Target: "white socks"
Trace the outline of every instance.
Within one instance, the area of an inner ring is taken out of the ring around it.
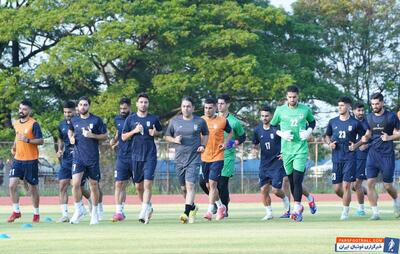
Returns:
[[[62,214],[63,217],[67,217],[68,215],[68,204],[61,204],[61,208]]]
[[[285,196],[282,200],[284,208],[285,211],[289,211],[290,209],[290,205],[289,200],[287,196]]]
[[[16,213],[20,213],[19,203],[13,203],[12,208],[13,206],[13,211]]]

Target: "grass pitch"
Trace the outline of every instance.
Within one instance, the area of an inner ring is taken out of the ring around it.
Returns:
[[[178,220],[184,205],[154,205],[155,212],[150,224],[144,225],[137,222],[137,217],[140,207],[136,205],[126,206],[127,220],[123,222],[113,223],[110,219],[114,211],[114,206],[106,206],[106,212],[102,222],[95,226],[89,226],[88,215],[79,225],[61,224],[53,222],[44,222],[45,217],[49,217],[55,220],[60,216],[59,206],[41,206],[41,223],[33,225],[30,229],[20,228],[25,223],[31,223],[32,213],[31,207],[22,207],[23,217],[14,223],[10,224],[5,222],[10,212],[10,207],[0,206],[0,234],[8,234],[11,239],[0,239],[0,254],[7,254],[15,253],[22,254],[50,253],[54,254],[69,253],[99,254],[148,253],[183,253],[187,254],[200,253],[297,253],[333,253],[336,236],[373,237],[391,237],[400,238],[400,219],[394,219],[391,203],[387,202],[380,202],[381,221],[368,221],[371,209],[367,208],[367,217],[355,217],[355,208],[351,209],[351,215],[349,221],[339,221],[341,211],[340,202],[319,202],[317,215],[310,215],[308,209],[304,210],[304,222],[298,223],[285,219],[276,218],[270,221],[264,222],[259,220],[264,216],[264,209],[261,204],[232,204],[230,208],[230,217],[222,221],[204,221],[202,217],[207,205],[201,204],[196,224],[181,225]],[[274,216],[279,217],[282,207],[280,203],[273,204]]]

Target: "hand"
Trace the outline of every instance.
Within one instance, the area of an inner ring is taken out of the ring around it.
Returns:
[[[63,151],[62,150],[58,150],[57,153],[57,158],[61,158],[63,154]]]
[[[349,141],[349,146],[348,147],[349,151],[355,151],[356,150],[355,145],[353,142]]]
[[[151,129],[149,129],[149,135],[154,137],[155,136],[157,135],[157,131],[154,124],[153,125]]]
[[[224,143],[225,144],[220,144],[218,147],[219,150],[225,150],[226,149],[228,145]]]
[[[332,150],[336,148],[336,145],[337,141],[334,141],[330,143],[329,146]]]
[[[278,135],[282,138],[288,141],[292,141],[293,137],[293,135],[292,135],[290,130],[286,130],[288,131],[277,131],[277,135]]]
[[[117,142],[113,145],[111,145],[111,149],[114,150],[115,150],[118,145],[118,142]]]
[[[205,147],[202,145],[198,147],[197,152],[199,153],[203,153],[205,151]]]
[[[25,136],[21,134],[17,134],[17,136],[18,140],[23,142],[28,143],[28,141],[29,139],[25,137]]]
[[[381,134],[381,140],[385,142],[388,141],[390,141],[391,140],[389,135],[387,133],[383,132]]]
[[[251,153],[254,157],[257,157],[258,155],[258,149],[254,148],[252,148]]]
[[[84,137],[89,138],[94,138],[94,135],[90,129],[89,130],[83,129],[82,134]]]
[[[14,147],[12,148],[11,149],[11,153],[14,157],[16,153],[16,148]]]
[[[182,137],[180,134],[178,137],[177,135],[174,139],[174,142],[177,144],[181,144],[182,138]]]
[[[278,160],[282,160],[282,154],[280,154],[277,156]]]
[[[359,147],[360,151],[366,151],[364,150],[368,149],[368,144],[364,144]]]
[[[141,133],[143,136],[144,130],[143,126],[139,123],[138,123],[133,131],[134,134]]]
[[[312,129],[310,128],[306,129],[308,130],[301,130],[299,133],[299,137],[300,135],[301,140],[308,140],[310,137],[312,133]]]

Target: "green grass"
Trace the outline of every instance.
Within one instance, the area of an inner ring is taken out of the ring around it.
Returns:
[[[88,216],[78,225],[51,223],[42,222],[38,224],[34,224],[32,229],[22,229],[21,224],[30,222],[32,216],[30,207],[22,207],[23,218],[12,224],[4,223],[9,213],[10,207],[0,206],[0,233],[7,233],[11,239],[0,239],[0,253],[4,254],[45,253],[53,254],[64,253],[106,254],[115,253],[183,253],[189,254],[198,253],[304,253],[334,253],[335,236],[380,237],[393,237],[400,238],[400,220],[393,218],[391,203],[380,203],[382,221],[368,221],[368,217],[362,218],[354,216],[355,209],[351,210],[350,220],[346,222],[339,221],[341,209],[339,202],[335,203],[319,203],[319,210],[317,215],[311,215],[305,210],[304,222],[298,223],[282,219],[276,219],[266,222],[260,221],[264,214],[264,210],[261,204],[232,204],[229,220],[207,222],[200,219],[194,224],[182,225],[177,221],[184,205],[154,205],[155,210],[154,217],[150,224],[146,225],[139,224],[136,219],[140,207],[131,205],[127,207],[128,220],[121,223],[114,223],[110,221],[114,207],[110,206],[106,207],[105,219],[99,225],[89,226]],[[46,215],[56,220],[59,215],[59,206],[41,206],[43,222]],[[281,203],[274,204],[274,216],[279,216],[281,209]],[[207,207],[203,203],[198,215],[199,219]]]

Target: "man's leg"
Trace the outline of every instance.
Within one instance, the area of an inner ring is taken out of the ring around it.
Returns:
[[[17,190],[19,182],[19,178],[17,177],[10,177],[9,180],[9,190],[11,202],[12,202],[13,212],[9,218],[8,217],[8,222],[14,222],[14,220],[20,218],[21,216],[21,214],[19,206],[19,196]]]
[[[356,193],[357,198],[359,206],[357,210],[357,215],[360,216],[364,216],[365,214],[364,207],[365,209],[364,202],[364,196],[367,192],[366,188],[362,185],[363,181],[363,179],[361,179],[357,178],[355,182],[352,184],[352,188]]]
[[[261,186],[260,190],[262,202],[264,206],[266,211],[266,215],[262,218],[263,221],[267,220],[271,220],[273,217],[272,213],[271,200],[269,193],[270,191],[270,185],[271,184],[267,183],[262,186]]]
[[[74,207],[75,207],[73,216],[71,217],[70,222],[72,224],[78,224],[85,214],[85,211],[82,200],[82,190],[81,186],[82,178],[84,173],[83,171],[78,173],[74,173],[72,176],[72,194],[75,202]]]
[[[62,216],[59,220],[59,222],[69,222],[68,213],[68,188],[70,184],[71,180],[69,179],[62,179],[60,180],[59,181],[59,197],[62,214]]]
[[[99,184],[98,179],[95,179],[89,178],[89,184],[91,195],[92,202],[93,206],[92,209],[90,225],[99,224],[98,207],[100,195]]]
[[[393,185],[393,180],[395,165],[395,160],[394,156],[395,155],[383,158],[382,163],[382,174],[384,186],[385,190],[386,190],[393,200],[393,205],[394,213],[396,218],[400,217],[400,199],[398,196],[397,190],[396,189]]]
[[[342,183],[343,191],[342,201],[343,207],[342,214],[340,219],[343,220],[347,220],[348,218],[349,210],[351,199],[351,182],[348,182],[344,180]]]
[[[228,213],[228,206],[230,201],[229,194],[229,181],[230,177],[222,176],[220,176],[218,182],[218,186],[217,186],[219,193],[220,198],[223,205],[225,205],[226,209],[226,212],[225,217],[227,217]]]
[[[29,186],[29,190],[31,193],[31,199],[34,210],[33,222],[39,222],[39,201],[40,203],[39,189],[37,184],[33,185],[29,183],[28,186]]]

